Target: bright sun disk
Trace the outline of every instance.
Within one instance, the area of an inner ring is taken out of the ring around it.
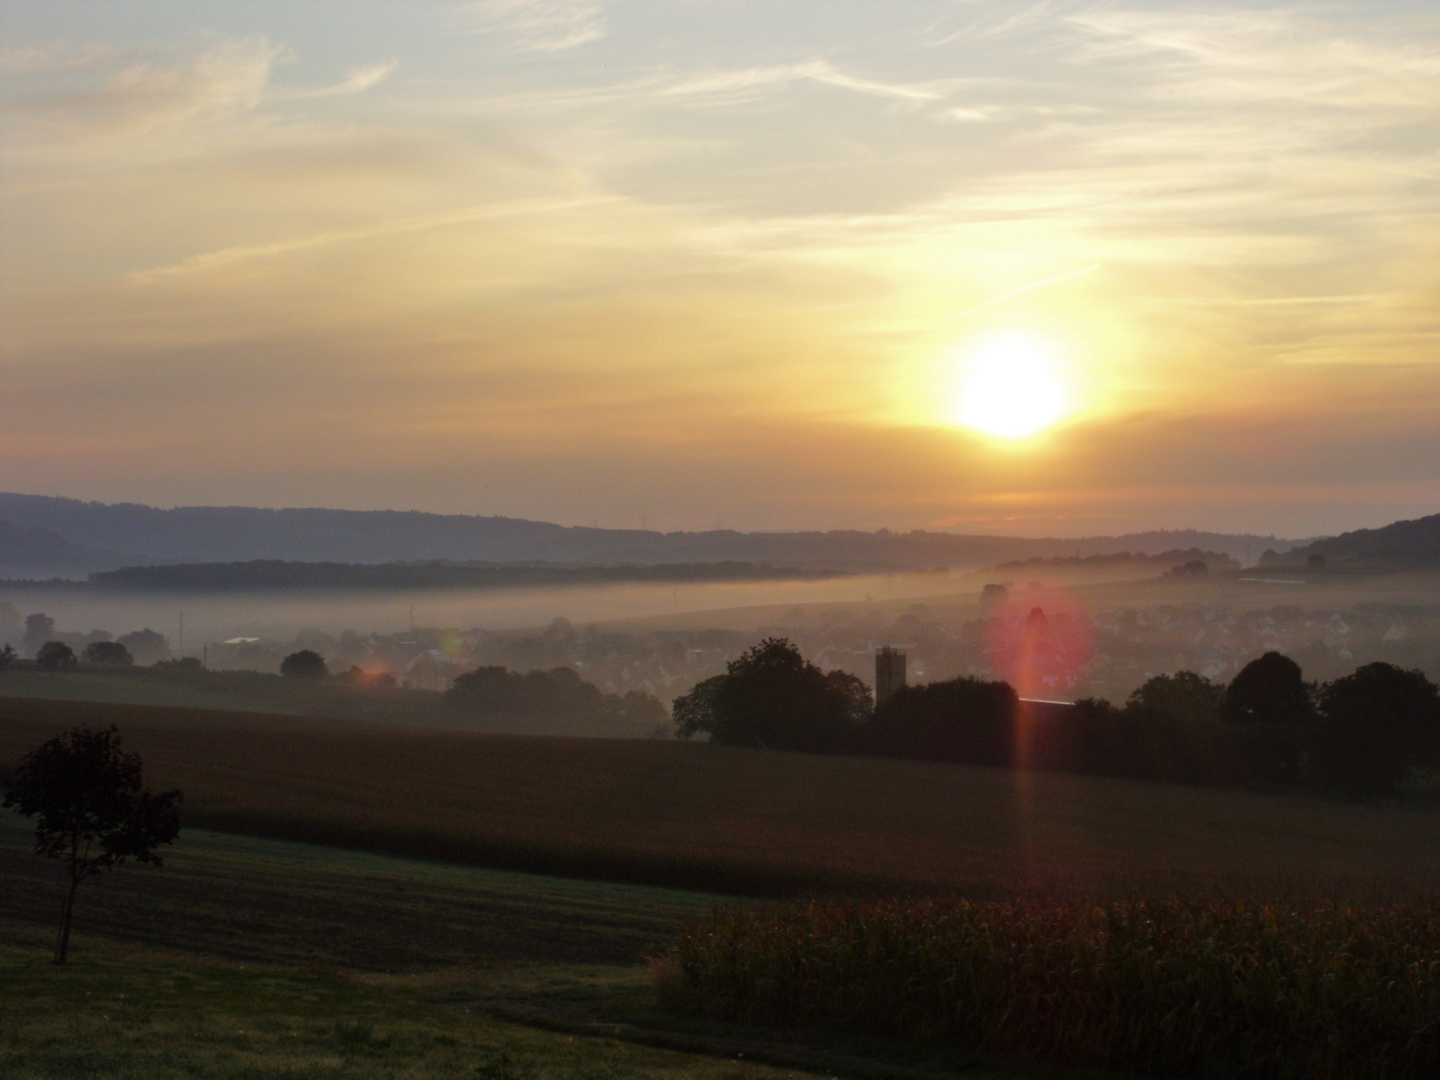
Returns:
[[[964,426],[1001,438],[1014,439],[1034,434],[1053,424],[1065,414],[1067,405],[1065,386],[1052,355],[1038,343],[1021,336],[1013,335],[983,343],[969,357],[957,397],[954,419]]]

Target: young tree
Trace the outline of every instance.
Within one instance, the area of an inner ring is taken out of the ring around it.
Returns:
[[[163,864],[155,849],[173,842],[179,834],[178,789],[155,794],[143,788],[142,764],[137,754],[122,752],[116,727],[98,731],[80,727],[43,743],[23,758],[3,802],[3,807],[37,819],[35,853],[63,862],[69,878],[53,962],[66,963],[76,892],[84,879],[132,859],[158,866]]]
[[[5,644],[0,650],[0,671],[3,671],[12,664],[17,657],[15,651],[11,645]]]

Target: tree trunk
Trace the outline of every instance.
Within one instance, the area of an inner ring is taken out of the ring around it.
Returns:
[[[72,921],[74,901],[80,878],[72,876],[70,887],[62,908],[62,918],[53,962],[57,965],[62,965],[66,963]]]

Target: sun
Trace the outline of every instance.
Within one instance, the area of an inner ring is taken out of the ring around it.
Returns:
[[[1011,334],[980,342],[964,359],[951,419],[959,424],[1001,439],[1017,439],[1036,434],[1062,418],[1068,410],[1067,388],[1052,349],[1026,335]]]

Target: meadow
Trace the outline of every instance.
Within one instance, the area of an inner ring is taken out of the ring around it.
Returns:
[[[47,962],[60,884],[57,869],[30,854],[26,823],[0,814],[0,1076],[16,1080],[260,1077],[414,1080],[460,1076],[482,1080],[619,1079],[776,1080],[799,1073],[749,1063],[755,1058],[806,1058],[829,1075],[836,1056],[799,1047],[785,1054],[758,1044],[648,1023],[655,1012],[642,958],[660,949],[719,898],[698,894],[483,870],[187,829],[161,869],[125,867],[87,883],[79,904],[72,962],[62,969]]]

